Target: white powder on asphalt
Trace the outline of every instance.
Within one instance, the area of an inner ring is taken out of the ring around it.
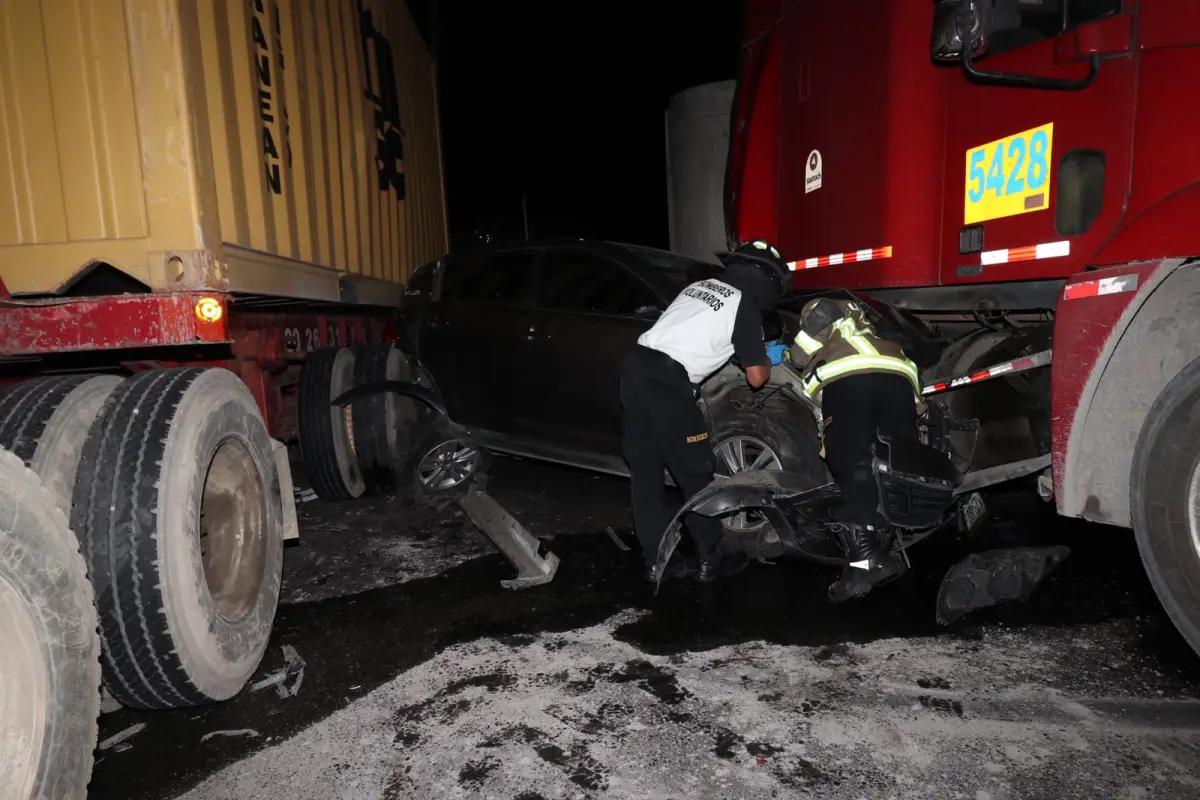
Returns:
[[[1059,675],[1073,669],[1060,652],[1003,631],[974,642],[946,637],[812,647],[749,643],[667,657],[648,656],[620,639],[620,628],[640,615],[626,612],[592,628],[565,633],[484,639],[450,648],[297,735],[216,773],[184,796],[192,800],[248,800],[286,796],[293,800],[431,797],[562,798],[595,796],[653,798],[803,797],[990,798],[1195,797],[1199,758],[1194,731],[1154,731],[1091,711],[1087,697],[1066,697],[1030,677]]]

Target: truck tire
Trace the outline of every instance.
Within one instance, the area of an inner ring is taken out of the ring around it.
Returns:
[[[760,406],[738,402],[745,393],[731,393],[710,411],[713,428],[717,473],[727,475],[747,469],[782,469],[811,479],[813,489],[831,481],[824,460],[819,456],[820,444],[811,412],[778,391]],[[775,558],[783,553],[782,543],[764,518],[749,513],[724,519],[724,546],[726,550],[745,552],[753,558]]]
[[[84,798],[92,767],[100,702],[100,647],[92,588],[86,575],[77,540],[68,527],[66,517],[51,494],[15,454],[0,449],[0,677],[0,798]]]
[[[70,509],[80,453],[90,426],[122,378],[111,375],[87,375],[35,379],[17,384],[0,399],[0,446],[10,450],[38,475],[43,485],[55,496],[64,512]]]
[[[1165,387],[1151,406],[1135,447],[1131,478],[1131,508],[1137,545],[1152,586],[1172,621],[1193,649],[1200,653],[1200,413],[1200,362],[1199,358],[1187,366]]]
[[[123,381],[91,428],[83,447],[72,510],[72,526],[81,542],[100,613],[104,683],[122,705],[146,709],[178,708],[227,699],[239,691],[260,662],[271,631],[281,583],[283,516],[280,482],[269,436],[249,389],[230,371],[218,368],[175,368],[145,372]]]
[[[298,433],[304,466],[312,488],[317,495],[326,501],[345,501],[363,496],[366,486],[356,453],[353,418],[353,406],[344,409],[332,406],[329,402],[354,386],[355,356],[349,348],[327,348],[309,354],[302,369],[297,401]]]
[[[386,393],[353,402],[352,415],[356,453],[360,469],[369,488],[389,490],[396,488],[395,471],[406,456],[412,439],[412,425],[417,418],[415,403],[411,398]],[[354,385],[359,386],[388,381],[409,381],[411,374],[406,356],[390,342],[365,344],[356,350]]]

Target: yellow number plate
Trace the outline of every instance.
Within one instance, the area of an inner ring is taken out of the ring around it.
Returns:
[[[964,225],[1049,209],[1050,172],[1052,161],[1053,122],[969,149],[966,154],[966,175],[964,197]]]

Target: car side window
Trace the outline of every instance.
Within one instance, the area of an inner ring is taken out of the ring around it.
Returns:
[[[607,258],[582,250],[551,250],[546,255],[541,273],[538,295],[538,306],[545,309],[626,316],[631,316],[640,309],[660,305],[656,297],[649,287],[620,264]]]
[[[528,296],[528,291],[539,253],[533,250],[527,250],[476,254],[447,264],[440,295],[443,300],[484,302],[509,305],[526,303]]]

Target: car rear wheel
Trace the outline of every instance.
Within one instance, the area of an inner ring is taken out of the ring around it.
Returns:
[[[824,461],[819,457],[820,445],[812,415],[796,401],[779,392],[756,404],[749,392],[732,392],[710,410],[715,440],[716,473],[730,475],[749,470],[781,469],[810,479],[813,489],[830,481]],[[776,558],[784,552],[778,536],[759,512],[743,512],[724,519],[724,546],[727,551],[742,551],[754,558]]]
[[[755,436],[734,435],[718,442],[714,450],[717,460],[716,474],[731,477],[742,472],[758,470],[782,470],[782,463],[778,455],[767,442]],[[726,518],[724,524],[726,529],[737,534],[747,534],[757,532],[768,524],[761,513],[754,511],[744,511]]]

